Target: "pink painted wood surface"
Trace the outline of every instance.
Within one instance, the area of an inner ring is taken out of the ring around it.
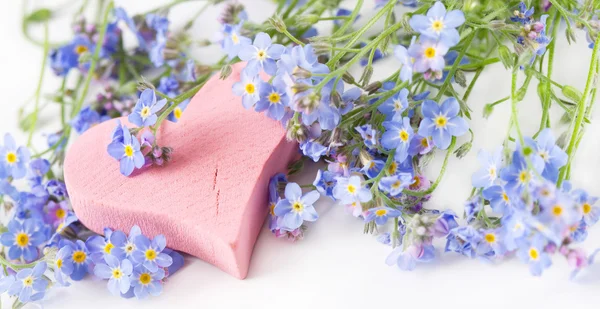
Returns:
[[[243,64],[237,64],[230,78],[224,81],[215,76],[194,97],[178,123],[164,123],[158,137],[161,145],[174,147],[171,163],[164,168],[151,168],[130,178],[119,174],[119,164],[105,152],[116,121],[107,121],[90,129],[77,139],[67,153],[64,169],[66,183],[75,213],[87,227],[98,233],[105,227],[127,231],[136,223],[148,237],[164,233],[170,248],[188,253],[208,262],[241,279],[246,277],[254,244],[267,213],[268,183],[270,177],[278,172],[283,172],[288,164],[297,156],[297,146],[285,140],[285,131],[279,123],[253,111],[243,109],[240,98],[232,95],[231,86],[237,81]],[[123,117],[122,122],[129,124]]]

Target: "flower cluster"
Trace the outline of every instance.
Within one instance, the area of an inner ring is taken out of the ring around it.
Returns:
[[[534,139],[521,137],[512,151],[507,143],[493,153],[480,152],[478,158],[483,167],[472,176],[473,193],[464,206],[465,223],[452,211],[429,210],[423,207],[439,183],[440,177],[433,182],[426,179],[422,170],[433,156],[434,150],[447,151],[442,172],[459,138],[469,131],[472,139],[456,149],[456,156],[462,158],[470,151],[473,134],[467,122],[471,111],[465,101],[470,90],[461,98],[454,89],[454,84],[467,87],[463,68],[476,67],[480,59],[472,58],[467,51],[476,33],[465,31],[467,18],[460,9],[448,10],[441,0],[430,5],[421,7],[405,21],[419,36],[408,37],[409,43],[393,46],[393,53],[402,64],[395,73],[382,81],[370,82],[373,62],[385,56],[387,50],[378,44],[383,34],[366,42],[350,43],[337,51],[322,39],[313,38],[308,45],[288,31],[284,19],[271,18],[272,27],[296,44],[287,48],[273,43],[273,38],[263,32],[257,32],[252,42],[249,30],[243,25],[248,16],[239,19],[237,25],[225,25],[222,47],[229,59],[239,58],[247,64],[233,90],[247,110],[251,108],[281,122],[287,131],[288,139],[296,141],[306,160],[325,161],[328,167],[319,170],[312,185],[301,186],[288,180],[284,174],[274,175],[269,184],[270,229],[277,236],[295,240],[303,237],[307,222],[317,221],[318,217],[313,204],[318,198],[317,192],[345,206],[348,212],[364,221],[365,231],[373,233],[391,224],[392,233],[379,233],[379,241],[395,247],[386,262],[406,270],[413,270],[418,263],[431,261],[436,257],[435,238],[446,238],[445,252],[457,252],[469,257],[490,260],[515,253],[530,265],[531,273],[537,276],[550,265],[550,255],[556,253],[565,256],[577,271],[591,263],[595,254],[589,255],[571,245],[585,240],[587,228],[597,221],[600,211],[595,198],[580,190],[572,190],[567,181],[561,185],[569,156],[563,147],[557,146],[551,129],[540,130]],[[529,63],[535,63],[537,55],[543,55],[550,40],[546,35],[546,14],[536,19],[533,8],[529,9],[522,2],[509,19],[519,25],[515,52],[522,54],[525,47],[535,54]],[[342,29],[353,24],[358,16],[354,11],[338,10],[336,16],[346,21],[334,20],[334,29]],[[358,84],[347,70],[354,62],[366,66]],[[500,56],[507,67],[512,66],[510,52],[502,50]],[[377,6],[380,11],[392,10],[394,0]],[[505,24],[497,20],[492,29],[503,29]],[[417,1],[402,3],[411,6],[418,5]],[[303,193],[303,187],[313,191]],[[503,34],[513,35],[512,30]]]
[[[277,11],[265,23],[252,22],[242,4],[230,0],[217,19],[221,26],[215,40],[197,40],[191,33],[195,22],[203,19],[204,6],[177,31],[169,26],[168,9],[187,1],[175,1],[133,17],[110,2],[104,4],[95,24],[81,17],[74,18],[72,39],[64,45],[38,41],[29,32],[31,24],[51,21],[57,15],[45,8],[24,15],[23,26],[27,39],[50,50],[43,54],[56,77],[63,80],[59,89],[44,98],[60,106],[61,129],[47,134],[47,150],[32,153],[7,135],[0,147],[0,201],[12,218],[6,227],[0,226],[3,250],[0,261],[7,271],[0,275],[0,291],[16,296],[20,303],[41,300],[50,284],[47,268],[54,270],[54,280],[62,286],[81,279],[88,273],[107,280],[110,292],[127,297],[159,294],[164,278],[181,265],[181,256],[165,248],[164,237],[145,238],[136,227],[129,233],[106,230],[103,236],[92,237],[72,212],[60,169],[73,132],[80,134],[101,122],[120,117],[113,131],[107,153],[119,162],[122,175],[154,165],[160,166],[171,160],[172,148],[159,146],[156,133],[165,119],[177,123],[192,97],[215,72],[229,78],[234,62],[246,61],[246,66],[232,89],[246,109],[253,109],[281,123],[291,141],[298,142],[303,158],[290,165],[289,175],[298,172],[306,161],[323,162],[312,184],[298,185],[279,173],[269,183],[270,228],[275,235],[295,240],[303,237],[309,223],[319,219],[314,205],[321,194],[342,205],[363,223],[365,233],[376,233],[380,242],[394,247],[386,263],[408,270],[435,258],[434,238],[446,238],[445,251],[490,261],[516,252],[537,276],[550,265],[550,254],[562,254],[575,268],[574,274],[593,262],[598,251],[588,255],[574,245],[585,240],[588,228],[597,222],[600,211],[595,198],[587,192],[570,188],[571,164],[591,115],[597,92],[594,76],[598,74],[599,3],[591,1],[535,1],[528,4],[489,0],[458,1],[374,0],[374,12],[365,14],[360,0],[351,11],[340,7],[334,1],[278,0]],[[453,154],[462,159],[470,152],[476,132],[467,125],[479,103],[469,99],[481,73],[498,61],[512,71],[510,95],[484,106],[484,117],[489,117],[496,105],[510,101],[511,115],[507,136],[502,146],[492,153],[479,152],[482,168],[472,176],[473,191],[464,205],[464,221],[451,211],[431,209],[427,203],[441,181]],[[556,82],[552,76],[559,25],[564,21],[566,39],[574,42],[576,26],[584,30],[592,53],[585,91]],[[542,110],[539,129],[531,138],[523,138],[517,109],[534,80],[539,82],[538,92]],[[28,148],[38,125],[41,95],[37,90],[33,110],[25,106],[19,120],[20,128],[29,133]],[[224,50],[222,59],[207,65],[191,58],[193,48],[215,45]],[[389,76],[376,75],[374,64],[392,53],[399,62]],[[444,156],[438,177],[430,181],[423,175],[433,157],[440,154]],[[561,122],[570,122],[569,132],[549,121],[550,109],[564,112]],[[394,6],[399,4],[407,7],[400,16]],[[134,49],[127,41],[125,33],[132,34]],[[78,12],[86,10],[87,0]]]
[[[128,238],[123,232],[104,229],[105,237],[93,236],[84,241],[87,231],[78,221],[70,206],[69,196],[62,180],[55,178],[49,161],[41,158],[31,158],[29,150],[23,146],[18,146],[10,134],[6,134],[0,150],[2,158],[0,165],[0,189],[5,209],[10,212],[11,218],[6,228],[1,227],[0,243],[7,249],[6,254],[7,259],[0,257],[0,262],[5,270],[0,281],[0,293],[7,293],[18,298],[19,303],[24,303],[41,300],[50,286],[55,282],[61,286],[70,286],[69,279],[76,281],[83,279],[87,273],[93,273],[104,279],[106,267],[111,267],[113,276],[118,275],[114,267],[115,258],[122,268],[118,281],[111,281],[108,286],[113,292],[115,287],[123,288],[123,296],[142,298],[149,294],[156,295],[161,292],[162,280],[180,268],[183,262],[181,254],[165,248],[166,242],[164,236],[157,236],[151,241],[143,235],[138,227],[133,227]],[[25,181],[29,185],[30,191],[21,191],[16,187],[21,187],[17,182]],[[54,274],[54,282],[46,274],[49,266]],[[153,280],[147,280],[148,276]]]

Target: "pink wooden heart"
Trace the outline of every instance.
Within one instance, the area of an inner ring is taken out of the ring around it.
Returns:
[[[120,174],[118,162],[109,156],[106,150],[115,121],[107,121],[89,130],[76,140],[67,153],[64,166],[65,180],[74,210],[82,222],[93,231],[100,233],[106,227],[127,231],[137,223],[148,237],[164,233],[171,248],[188,253],[208,262],[241,279],[246,277],[253,247],[267,212],[267,186],[270,176],[283,171],[297,155],[297,145],[286,141],[285,132],[280,124],[258,113],[243,109],[240,98],[231,93],[232,84],[237,81],[244,64],[234,66],[232,75],[224,81],[215,76],[194,97],[178,123],[163,123],[158,137],[161,145],[174,147],[172,161],[165,167],[151,168],[136,176],[126,177]],[[122,117],[121,122],[131,125]]]

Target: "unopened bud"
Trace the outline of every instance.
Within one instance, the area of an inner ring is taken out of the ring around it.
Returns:
[[[291,88],[293,93],[295,94],[304,92],[309,90],[310,88],[311,87],[307,84],[303,83],[295,83]]]
[[[483,117],[487,119],[492,113],[494,109],[494,105],[490,104],[486,104],[484,107],[483,112]]]
[[[153,84],[148,81],[147,81],[143,76],[141,81],[138,81],[137,88],[139,91],[143,91],[147,89],[150,89],[155,90],[155,88]]]
[[[339,108],[342,106],[343,102],[341,96],[338,92],[334,90],[331,94],[330,97],[331,103],[334,107]]]
[[[293,70],[292,75],[292,76],[296,78],[297,79],[307,79],[312,77],[312,73],[309,71],[305,69],[298,66]]]
[[[308,135],[308,129],[303,125],[292,119],[292,120],[288,121],[288,124],[286,130],[286,138],[291,141],[295,141],[299,143],[303,142],[307,139]]]
[[[230,76],[232,72],[232,66],[228,64],[222,67],[220,73],[220,79],[224,80]]]
[[[567,28],[565,31],[565,34],[568,42],[569,44],[577,42],[576,41],[576,37],[575,33],[572,28],[568,27]]]
[[[368,85],[364,88],[367,93],[371,94],[375,92],[381,88],[382,86],[382,84],[379,80]]]
[[[578,103],[581,99],[582,95],[580,91],[573,87],[568,85],[564,85],[561,90],[563,95],[576,103]]]
[[[315,54],[320,55],[324,55],[329,53],[331,49],[331,44],[325,41],[319,41],[312,44],[311,45],[314,49]]]
[[[276,15],[268,19],[269,22],[272,27],[277,31],[281,33],[285,32],[287,28],[284,22],[279,15]]]
[[[353,84],[355,83],[355,79],[354,78],[350,73],[346,71],[346,72],[343,73],[342,77],[343,81],[344,81],[349,84]]]
[[[373,74],[373,67],[370,65],[368,65],[363,72],[361,76],[360,81],[363,86],[364,87],[369,84],[371,78]]]
[[[508,69],[512,68],[512,67],[514,63],[514,57],[513,53],[509,50],[507,46],[503,45],[498,46],[498,51],[499,57],[505,68]]]
[[[457,84],[464,88],[467,86],[467,82],[466,77],[463,71],[461,70],[457,70],[455,73],[454,78]]]
[[[470,151],[472,147],[472,143],[470,142],[468,142],[462,145],[454,152],[457,157],[458,158],[460,159],[464,157]]]
[[[489,25],[491,29],[501,29],[505,27],[506,27],[506,23],[502,20],[494,20],[490,22]]]
[[[296,24],[298,28],[304,28],[309,27],[317,23],[319,19],[319,16],[314,14],[311,14],[307,15],[300,15],[296,16],[295,21],[295,26]]]

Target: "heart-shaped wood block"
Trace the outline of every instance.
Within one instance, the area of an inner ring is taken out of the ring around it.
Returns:
[[[164,123],[157,135],[160,145],[173,147],[172,161],[166,167],[154,167],[132,177],[120,175],[118,162],[109,156],[106,150],[115,121],[108,121],[92,128],[79,137],[67,152],[64,167],[65,180],[75,213],[88,228],[100,234],[105,226],[126,231],[138,224],[146,235],[165,234],[170,248],[191,254],[241,279],[246,277],[254,244],[267,213],[268,185],[269,178],[276,173],[285,171],[287,165],[297,157],[297,145],[286,141],[284,127],[262,114],[243,109],[240,97],[232,95],[232,84],[237,81],[244,64],[234,66],[232,75],[224,81],[215,76],[195,95],[178,123]],[[124,118],[120,121],[133,127]]]

